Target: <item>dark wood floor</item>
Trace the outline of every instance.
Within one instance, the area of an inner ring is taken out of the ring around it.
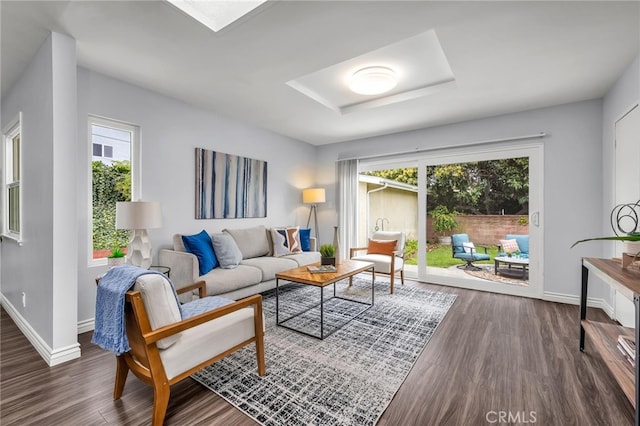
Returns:
[[[633,409],[598,356],[589,350],[589,340],[585,354],[578,351],[578,307],[481,292],[415,283],[411,284],[458,294],[458,298],[380,420],[379,425],[468,425],[497,424],[498,412],[512,413],[511,424],[572,425],[629,425],[633,423]],[[112,393],[115,365],[114,356],[90,343],[91,332],[79,336],[83,356],[79,359],[49,369],[3,309],[1,316],[0,365],[0,425],[148,425],[151,416],[152,390],[130,375],[122,400],[112,401]],[[253,421],[229,404],[191,379],[187,379],[173,387],[165,425],[255,425]],[[606,315],[599,310],[589,310],[589,318],[607,321]]]

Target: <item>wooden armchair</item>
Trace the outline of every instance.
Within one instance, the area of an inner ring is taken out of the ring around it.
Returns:
[[[152,422],[154,426],[163,424],[170,393],[170,386],[197,371],[251,343],[256,344],[258,375],[265,376],[264,346],[263,339],[264,333],[261,295],[255,295],[223,306],[186,319],[173,322],[158,327],[158,313],[165,317],[159,320],[166,323],[167,308],[180,315],[180,309],[172,294],[167,298],[168,292],[174,293],[170,282],[161,275],[150,274],[139,277],[132,290],[125,294],[125,312],[126,330],[131,350],[118,356],[114,390],[114,400],[122,396],[128,372],[132,371],[137,378],[153,387],[154,395]],[[179,289],[180,293],[197,289],[201,298],[206,294],[205,282],[201,281]],[[156,306],[168,302],[168,307]]]
[[[380,231],[376,231],[372,236],[368,247],[358,247],[350,249],[350,259],[371,262],[374,264],[373,277],[375,281],[375,273],[390,275],[390,293],[393,294],[394,290],[394,281],[395,275],[399,272],[402,284],[404,284],[404,250],[406,237],[404,232]],[[382,242],[382,245],[378,244],[376,249],[372,250],[372,243]],[[381,247],[386,242],[391,246],[388,248]],[[357,255],[357,253],[364,250],[368,251],[366,253]],[[349,285],[352,285],[352,276],[349,280]]]

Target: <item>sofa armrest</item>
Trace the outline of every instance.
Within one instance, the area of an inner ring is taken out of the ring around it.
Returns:
[[[171,267],[170,278],[176,289],[189,285],[198,281],[199,275],[199,265],[197,257],[191,253],[177,251],[166,249],[162,249],[159,253],[159,263],[163,266]]]

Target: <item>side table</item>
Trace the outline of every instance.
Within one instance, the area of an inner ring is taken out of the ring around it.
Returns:
[[[166,266],[156,265],[151,265],[149,268],[149,270],[151,270],[159,272],[163,274],[168,278],[170,278],[170,274],[171,268]]]

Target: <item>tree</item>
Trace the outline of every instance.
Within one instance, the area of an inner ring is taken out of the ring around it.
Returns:
[[[470,214],[499,214],[503,212],[507,214],[528,214],[529,166],[528,158],[512,158],[508,159],[440,165],[427,167],[427,210],[432,211],[436,206],[441,205],[446,207],[450,210]],[[367,174],[410,184],[417,185],[417,168],[399,169],[375,171]]]

